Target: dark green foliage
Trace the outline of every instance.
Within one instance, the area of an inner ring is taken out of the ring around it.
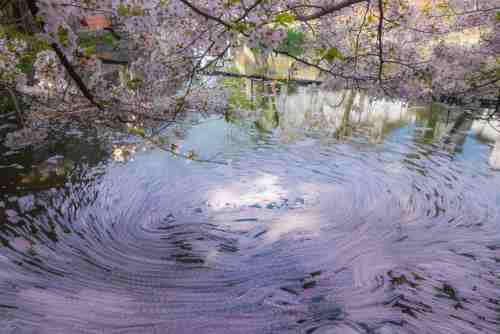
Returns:
[[[97,52],[97,45],[103,45],[111,47],[117,47],[118,43],[117,39],[111,32],[99,33],[90,32],[86,32],[79,35],[79,43],[80,47],[84,50],[84,55],[89,56]]]
[[[279,50],[287,53],[294,56],[299,56],[303,54],[304,50],[303,46],[305,38],[305,33],[291,29],[287,33],[287,38],[284,40],[282,42],[278,48]]]

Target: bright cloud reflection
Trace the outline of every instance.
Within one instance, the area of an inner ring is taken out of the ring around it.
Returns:
[[[211,191],[208,195],[208,200],[209,204],[213,210],[217,210],[227,207],[236,207],[256,205],[264,205],[275,202],[287,197],[288,192],[279,183],[279,177],[266,173],[262,173],[254,179],[246,182],[233,183],[221,188]]]

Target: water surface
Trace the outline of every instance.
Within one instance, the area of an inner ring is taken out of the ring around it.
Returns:
[[[328,93],[305,87],[276,89],[251,85],[232,96],[231,113],[224,117],[195,115],[162,133],[168,146],[182,153],[193,151],[196,158],[214,163],[193,161],[168,153],[147,141],[131,136],[110,136],[106,131],[68,130],[49,145],[18,151],[2,148],[0,162],[0,333],[419,333],[498,333],[500,329],[500,171],[500,135],[489,122],[471,119],[463,111],[441,106],[413,107],[397,101],[375,100],[355,92]],[[1,124],[8,124],[13,115],[5,115]]]

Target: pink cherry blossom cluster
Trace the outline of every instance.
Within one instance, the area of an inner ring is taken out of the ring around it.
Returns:
[[[151,106],[156,95],[171,103],[174,110],[179,106],[179,95],[198,94],[195,82],[203,75],[224,62],[233,47],[245,45],[264,53],[285,53],[279,48],[289,31],[301,31],[306,36],[303,47],[305,51],[302,56],[293,56],[295,61],[318,70],[327,87],[334,89],[351,88],[364,89],[375,95],[386,94],[407,99],[421,99],[444,94],[465,94],[496,98],[499,90],[499,68],[500,38],[498,33],[500,8],[497,0],[399,0],[395,1],[367,0],[147,0],[37,0],[38,20],[44,24],[40,36],[49,42],[57,45],[82,77],[98,101],[111,100],[129,105]],[[80,34],[82,19],[93,15],[105,15],[113,21],[113,28],[129,41],[131,61],[127,69],[127,77],[119,82],[106,81],[94,58],[83,60]],[[6,48],[6,41],[0,39],[0,68],[3,74],[0,80],[24,80],[15,66],[19,53]],[[48,66],[47,62],[37,61],[34,66],[55,72],[46,76],[60,86],[64,83],[59,78],[65,70],[59,66]],[[45,53],[40,58],[55,57]],[[85,76],[89,71],[95,74]]]

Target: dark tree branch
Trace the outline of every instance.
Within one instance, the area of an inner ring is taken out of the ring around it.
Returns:
[[[103,110],[103,107],[97,102],[96,102],[94,97],[85,84],[82,79],[75,70],[63,52],[56,43],[51,43],[50,45],[55,52],[59,59],[61,63],[75,83],[80,91],[86,99],[100,110]]]
[[[64,53],[58,45],[55,42],[50,44],[51,48],[53,49],[61,63],[67,72],[73,80],[82,94],[92,105],[96,106],[99,110],[103,110],[103,107],[97,102],[92,94],[74,68]],[[27,4],[33,18],[35,18],[38,12],[38,9],[34,0],[27,0]],[[43,25],[43,23],[40,24]]]
[[[379,83],[382,83],[383,69],[384,64],[383,51],[383,39],[384,17],[384,9],[383,0],[378,0],[379,14],[378,34],[378,38],[379,60],[379,68],[378,75]]]
[[[205,73],[205,75],[210,76],[219,76],[230,77],[250,79],[254,80],[273,81],[289,82],[301,84],[320,84],[324,82],[318,80],[300,79],[278,78],[268,77],[268,76],[253,74],[255,75],[248,75],[236,73],[220,71],[213,71]]]
[[[243,14],[236,20],[236,24],[237,23],[246,18],[250,12],[263,2],[265,0],[256,0],[251,6],[247,8]]]
[[[325,7],[324,7],[319,11],[315,13],[308,15],[298,15],[297,18],[300,21],[308,21],[317,19],[321,17],[332,13],[340,10],[344,8],[349,7],[355,4],[368,1],[369,0],[345,0],[343,1],[334,3]]]
[[[199,15],[203,16],[208,19],[212,20],[230,29],[232,28],[231,24],[228,23],[217,17],[213,16],[202,9],[199,8],[194,5],[188,1],[186,0],[179,0],[193,11]]]

